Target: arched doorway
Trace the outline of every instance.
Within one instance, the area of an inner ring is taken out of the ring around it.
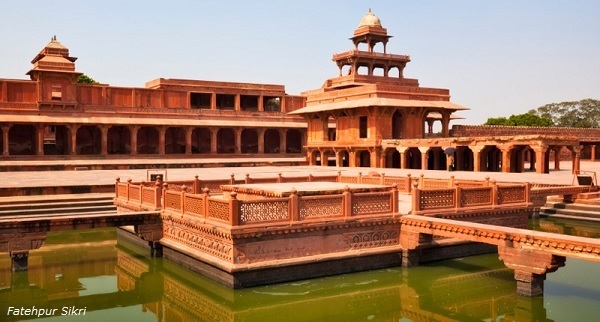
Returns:
[[[338,152],[338,163],[337,165],[341,167],[349,167],[349,154],[347,150],[343,150]]]
[[[185,130],[180,127],[168,127],[165,133],[165,154],[184,154],[185,152],[186,137]]]
[[[302,151],[302,136],[299,130],[291,129],[287,131],[286,136],[286,153],[301,153]]]
[[[280,151],[280,136],[278,131],[273,129],[270,129],[265,132],[264,137],[264,149],[265,153],[279,153]]]
[[[101,154],[102,144],[102,133],[99,127],[92,125],[86,125],[81,127],[77,130],[76,137],[76,150],[78,155],[96,155]]]
[[[36,130],[34,126],[29,124],[15,124],[10,127],[8,135],[9,147],[9,155],[35,155],[36,153],[37,140],[36,139]]]
[[[114,126],[108,129],[107,137],[107,150],[108,154],[131,154],[131,134],[129,128],[122,126]]]
[[[474,156],[472,151],[469,146],[458,146],[456,148],[454,161],[456,170],[461,171],[474,171]]]
[[[359,150],[361,151],[357,151],[357,163],[358,167],[370,167],[371,165],[370,159],[371,156],[369,151],[365,150]]]
[[[258,136],[256,130],[250,129],[246,129],[242,131],[241,142],[241,153],[258,153]]]
[[[428,154],[428,165],[427,169],[434,170],[445,170],[448,168],[447,165],[446,155],[441,147],[433,147],[429,149]]]
[[[400,153],[397,149],[393,148],[390,148],[385,150],[385,167],[388,168],[399,168],[401,167],[401,163],[400,158],[401,157]]]
[[[406,168],[411,169],[422,169],[421,160],[421,153],[419,149],[415,147],[413,147],[408,149],[405,153],[406,162],[407,164]]]
[[[69,155],[69,148],[70,130],[66,126],[62,125],[46,125],[44,131],[44,155]]]
[[[206,128],[195,128],[192,132],[192,153],[211,153],[211,136],[212,134],[210,130]]]
[[[157,129],[153,127],[141,127],[137,133],[137,150],[139,154],[157,154],[159,150],[158,146],[159,144],[159,133]]]
[[[217,133],[217,153],[232,154],[236,152],[235,134],[233,130],[228,128],[221,128]]]
[[[495,146],[486,146],[481,152],[481,161],[480,163],[481,171],[497,172],[501,171],[502,151]]]

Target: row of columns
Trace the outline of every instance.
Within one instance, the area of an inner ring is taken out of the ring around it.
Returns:
[[[44,155],[44,137],[46,126],[52,126],[47,124],[34,124],[36,141],[35,155]],[[69,139],[68,143],[69,149],[69,155],[77,155],[77,132],[80,127],[85,125],[79,124],[65,125],[69,130]],[[110,128],[118,125],[92,125],[99,128],[101,132],[101,155],[108,155],[108,132]],[[141,125],[127,126],[130,131],[131,154],[134,155],[138,154],[137,147],[138,140],[137,136],[138,132],[142,127]],[[2,125],[2,156],[9,156],[9,132],[12,125]],[[185,130],[185,154],[192,154],[192,137],[193,131],[197,127],[173,127]],[[159,154],[166,154],[165,147],[165,143],[166,133],[169,127],[165,126],[154,127],[158,130],[158,144]],[[217,143],[218,131],[223,128],[204,128],[211,132],[211,154],[217,154]],[[286,149],[287,129],[272,129],[278,131],[279,137],[279,149],[280,153],[285,153]],[[232,128],[235,136],[235,153],[241,153],[241,141],[242,131],[248,128]],[[257,128],[258,142],[258,153],[264,153],[264,140],[265,134],[268,129],[261,128]],[[298,129],[300,136],[300,149],[305,143],[305,135]]]
[[[483,164],[486,159],[483,152],[485,148],[490,146],[468,146],[473,155],[472,162],[472,171],[479,172],[488,170],[493,171],[510,172],[516,169],[511,169],[511,165],[515,166],[515,163],[511,162],[511,154],[517,152],[515,145],[501,145],[496,147],[500,150],[500,155],[496,155],[492,153],[488,156],[487,163],[491,164],[491,167],[485,168]],[[311,150],[308,153],[309,165],[316,165],[315,155],[313,151],[319,152],[322,166],[327,166],[328,157],[332,151],[335,153],[336,166],[341,167],[343,155],[347,154],[349,158],[348,167],[354,167],[359,166],[357,163],[357,153],[366,150],[345,149],[332,149]],[[530,165],[530,170],[535,169],[537,173],[549,173],[549,152],[550,147],[545,145],[538,145],[531,148],[535,156]],[[463,153],[456,153],[445,155],[442,149],[441,153],[434,154],[433,165],[434,169],[439,169],[442,162],[442,158],[445,157],[447,167],[456,161],[456,164],[465,164]],[[380,148],[370,148],[365,151],[370,152],[370,166],[383,168],[386,164],[386,155],[382,153]],[[429,170],[429,152],[432,147],[417,147],[421,156],[421,170]],[[400,155],[400,163],[399,168],[404,169],[409,169],[408,163],[407,152],[415,147],[397,147],[396,149]],[[580,170],[580,147],[569,147],[572,153],[573,168],[573,172]],[[554,170],[560,170],[560,147],[554,147]],[[525,154],[527,150],[523,150],[518,157],[516,165],[522,166],[525,160]],[[466,170],[459,166],[458,170]],[[502,168],[497,168],[500,163]]]

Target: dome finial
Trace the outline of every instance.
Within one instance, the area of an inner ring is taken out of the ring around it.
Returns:
[[[368,12],[361,20],[359,26],[359,28],[365,26],[376,27],[383,28],[379,19],[376,15],[372,13],[371,8],[369,8]]]

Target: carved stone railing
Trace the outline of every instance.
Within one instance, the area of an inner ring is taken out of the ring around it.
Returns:
[[[152,183],[143,182],[141,183],[133,183],[130,178],[126,183],[120,182],[120,178],[117,177],[115,187],[115,195],[114,204],[118,207],[126,209],[129,211],[136,211],[159,210],[163,207],[161,205],[162,197],[163,184],[159,181]]]
[[[600,139],[600,129],[596,128],[580,128],[558,127],[537,127],[515,126],[499,126],[477,125],[454,125],[452,128],[452,136],[457,137],[466,137],[489,136],[497,137],[498,136],[531,135],[559,135],[565,137],[590,138],[595,138]]]
[[[532,206],[529,200],[530,184],[497,185],[493,180],[491,185],[479,187],[463,187],[457,186],[452,188],[432,189],[421,189],[415,186],[412,192],[412,207],[411,214],[428,214],[432,215],[446,213],[459,212],[482,207],[490,208],[519,206],[527,209]]]

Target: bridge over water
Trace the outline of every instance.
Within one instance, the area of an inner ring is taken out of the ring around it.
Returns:
[[[400,241],[402,248],[402,257],[403,266],[411,266],[418,265],[420,252],[423,247],[435,244],[434,236],[441,236],[494,245],[498,246],[498,254],[507,267],[514,270],[514,276],[517,282],[517,292],[522,295],[535,296],[543,294],[543,283],[547,274],[555,271],[565,265],[566,257],[582,259],[589,261],[600,262],[600,240],[591,238],[579,237],[514,228],[414,215],[402,216],[401,222]]]
[[[159,211],[143,211],[141,212],[134,212],[107,214],[54,215],[1,217],[0,222],[0,252],[9,252],[12,260],[12,271],[18,271],[27,270],[29,250],[37,249],[41,247],[45,241],[47,232],[54,231],[113,227],[128,226],[133,226],[137,235],[148,242],[155,256],[154,251],[161,251],[159,241],[162,236],[162,225]]]

